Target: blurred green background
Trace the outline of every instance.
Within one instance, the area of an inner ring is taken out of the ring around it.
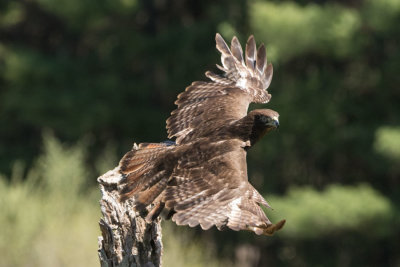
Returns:
[[[285,228],[272,237],[261,237],[249,232],[219,231],[175,226],[170,222],[163,222],[164,266],[400,266],[400,0],[247,1],[243,0],[220,1],[114,0],[16,0],[0,2],[0,257],[0,266],[98,266],[97,251],[98,222],[100,215],[96,177],[113,167],[134,142],[156,142],[166,140],[165,120],[173,109],[176,95],[194,80],[205,80],[204,71],[216,69],[219,58],[214,41],[215,32],[219,32],[228,40],[236,34],[243,43],[253,33],[258,43],[265,42],[269,60],[274,66],[274,78],[269,90],[273,97],[267,106],[280,112],[281,129],[268,135],[248,153],[249,179],[275,209],[266,211],[271,220],[288,219]]]

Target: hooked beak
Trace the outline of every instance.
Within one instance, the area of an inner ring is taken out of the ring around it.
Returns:
[[[272,118],[273,119],[266,124],[269,126],[275,128],[279,128],[279,122],[278,118],[274,118],[276,117]]]

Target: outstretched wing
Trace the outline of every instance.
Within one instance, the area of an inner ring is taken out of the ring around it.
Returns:
[[[188,225],[192,227],[200,224],[205,231],[214,225],[220,230],[227,227],[234,230],[251,230],[258,234],[272,234],[283,226],[284,221],[275,225],[270,222],[259,205],[269,206],[265,200],[249,183],[247,177],[246,152],[243,148],[245,143],[236,139],[210,143],[206,140],[194,144],[191,148],[191,153],[186,152],[185,157],[180,160],[171,177],[165,190],[160,198],[166,207],[175,211],[172,220],[179,225]]]
[[[271,96],[267,91],[272,79],[273,69],[271,64],[267,64],[266,52],[264,45],[261,45],[257,52],[254,37],[251,35],[247,42],[246,47],[245,60],[243,57],[243,52],[240,44],[236,36],[232,40],[230,49],[221,36],[217,33],[216,38],[216,47],[221,53],[222,66],[217,66],[225,73],[221,76],[208,71],[205,75],[212,80],[209,82],[195,82],[179,95],[175,103],[178,107],[171,114],[167,121],[168,138],[176,137],[177,144],[182,144],[207,135],[216,131],[231,121],[240,119],[246,115],[248,107],[251,102],[262,103],[266,103],[270,100]]]

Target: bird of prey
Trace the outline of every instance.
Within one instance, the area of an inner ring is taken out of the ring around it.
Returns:
[[[246,158],[247,150],[251,147],[264,135],[279,126],[278,113],[269,109],[258,109],[248,112],[249,103],[268,103],[271,97],[267,90],[272,79],[273,69],[271,64],[267,64],[266,51],[263,44],[257,49],[254,37],[250,36],[246,44],[245,55],[237,38],[233,37],[230,49],[219,33],[216,33],[216,47],[221,54],[222,66],[216,65],[224,73],[220,75],[207,71],[206,75],[211,81],[196,81],[186,88],[178,97],[175,103],[177,107],[167,120],[168,138],[175,138],[175,141],[135,144],[131,151],[124,155],[119,165],[123,178],[119,185],[121,201],[132,198],[136,211],[149,211],[146,217],[147,222],[153,220],[162,214],[171,219],[179,225],[200,226],[205,230],[215,225],[218,229],[249,230],[259,234],[270,235],[283,227],[285,220],[272,224],[260,206],[270,207],[261,194],[248,182]]]

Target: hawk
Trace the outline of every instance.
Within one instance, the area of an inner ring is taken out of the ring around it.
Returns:
[[[135,144],[131,151],[125,154],[118,165],[123,178],[118,186],[122,201],[133,198],[135,210],[140,211],[149,211],[145,219],[150,222],[162,214],[171,219],[179,225],[200,226],[205,230],[215,225],[219,230],[226,228],[234,230],[249,230],[259,234],[270,235],[283,227],[285,220],[272,224],[260,206],[270,207],[264,198],[248,181],[246,158],[247,150],[251,147],[264,135],[279,126],[278,113],[269,109],[257,109],[247,113],[250,103],[268,103],[271,97],[267,90],[270,84],[273,73],[272,65],[267,63],[266,50],[263,44],[257,49],[254,37],[250,36],[246,44],[245,55],[237,38],[233,37],[230,49],[221,36],[216,33],[216,47],[221,54],[222,66],[216,65],[224,73],[220,75],[207,71],[205,75],[212,81],[195,81],[179,95],[175,103],[177,107],[167,120],[168,138],[175,138],[175,142],[149,143]]]

